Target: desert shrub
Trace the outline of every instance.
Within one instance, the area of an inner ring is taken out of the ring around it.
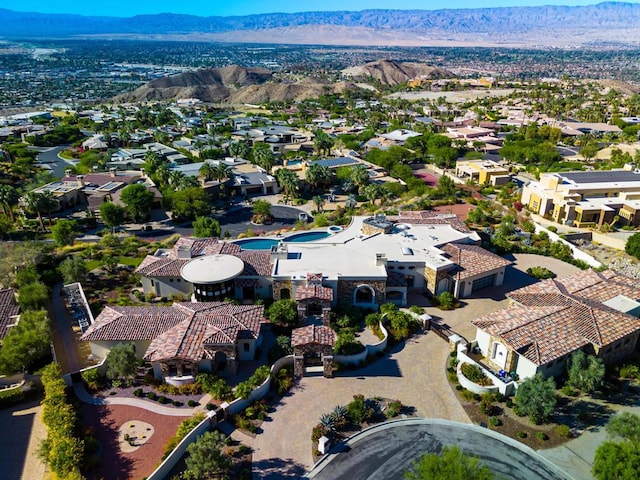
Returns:
[[[517,437],[523,439],[527,437],[527,432],[523,431],[518,431],[516,434]]]
[[[273,378],[272,386],[276,391],[278,395],[283,395],[290,390],[293,385],[293,371],[289,368],[281,368]]]
[[[312,442],[315,446],[321,437],[326,435],[327,431],[323,425],[319,423],[314,428],[313,426],[311,437]]]
[[[388,405],[386,410],[385,411],[385,416],[388,418],[392,418],[400,414],[403,407],[403,406],[400,400],[395,400]]]
[[[544,441],[548,440],[549,437],[548,436],[546,433],[538,431],[538,432],[535,433],[535,437],[539,440]]]
[[[97,368],[95,368],[82,372],[81,376],[87,387],[91,391],[96,391],[100,389],[103,379],[99,372]]]
[[[199,413],[191,417],[186,419],[179,425],[175,435],[169,438],[169,439],[165,445],[164,453],[162,459],[164,460],[173,450],[188,433],[192,430],[200,423],[204,420],[205,416],[203,413]]]
[[[200,386],[201,390],[210,394],[213,398],[224,401],[233,399],[233,393],[232,389],[225,380],[212,373],[201,373],[196,376],[196,383]]]
[[[563,395],[570,396],[576,396],[577,394],[577,390],[571,386],[569,385],[565,385],[561,388],[561,392]]]
[[[494,427],[501,426],[502,424],[502,422],[498,417],[492,416],[488,418],[489,425],[490,425]]]
[[[137,389],[133,391],[133,393],[136,397],[140,397],[144,396],[145,393],[144,392],[142,389],[143,388],[137,388]]]
[[[474,393],[470,391],[465,389],[461,393],[462,398],[465,400],[470,402],[475,400],[475,398]]]
[[[493,384],[492,380],[485,376],[484,372],[476,365],[468,363],[466,363],[461,366],[461,371],[464,376],[469,380],[479,385],[484,386],[489,386]]]
[[[206,409],[209,411],[211,411],[215,409],[216,407],[216,405],[211,403],[207,403],[206,405]]]
[[[166,404],[170,402],[170,399],[164,396],[160,396],[157,400],[158,402],[162,404]]]
[[[191,399],[187,401],[187,404],[188,406],[193,408],[199,405],[199,403]]]
[[[505,402],[506,407],[511,408],[513,407],[514,403],[513,404],[513,399],[509,398],[507,398]]]
[[[530,267],[526,270],[527,274],[532,277],[538,279],[544,279],[555,278],[556,274],[550,270],[544,267],[538,266]]]
[[[571,429],[568,425],[562,424],[561,424],[556,427],[556,432],[561,436],[566,438],[570,438],[571,434]]]
[[[409,312],[419,315],[421,315],[425,313],[425,309],[423,307],[416,305],[412,305],[409,310],[411,311]]]
[[[434,297],[436,306],[442,310],[451,310],[455,308],[455,300],[454,295],[446,291],[439,294],[438,296]]]
[[[363,395],[359,394],[353,395],[353,399],[347,406],[349,417],[353,422],[358,425],[371,419],[374,414],[374,410],[369,406],[365,400]]]
[[[640,369],[638,365],[632,364],[623,364],[619,369],[619,377],[625,379],[633,379],[637,380],[640,379]]]
[[[179,407],[183,405],[183,402],[182,402],[178,400],[174,400],[171,402],[174,406]]]
[[[154,392],[153,393],[152,391],[147,393],[147,398],[154,401],[158,399],[158,395]]]

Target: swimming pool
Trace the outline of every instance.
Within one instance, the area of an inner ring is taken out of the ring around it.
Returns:
[[[240,245],[243,250],[270,250],[272,246],[276,246],[279,244],[279,240],[266,238],[251,238],[249,239],[239,240],[233,243]]]
[[[291,243],[297,243],[317,241],[331,236],[331,234],[325,231],[310,231],[308,232],[303,232],[291,235],[282,239],[264,238],[254,238],[244,239],[233,242],[234,243],[241,246],[242,250],[270,250],[273,246],[277,246],[280,241]]]
[[[289,243],[293,243],[308,242],[320,240],[331,236],[331,234],[325,231],[311,231],[309,232],[303,232],[286,237],[283,241]]]

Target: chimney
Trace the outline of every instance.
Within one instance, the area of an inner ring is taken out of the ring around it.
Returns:
[[[286,259],[288,256],[288,247],[285,243],[280,243],[276,246],[272,246],[270,253],[270,263],[274,263],[280,259]]]
[[[145,168],[141,168],[140,170],[142,179],[143,178],[146,178],[147,176],[146,177],[146,172]]]
[[[69,177],[71,176],[72,170],[70,169],[66,169],[65,172],[65,177]]]
[[[85,186],[84,179],[84,175],[77,175],[76,177],[80,187],[84,187]]]
[[[111,177],[116,177],[117,173],[116,175],[116,169],[115,167],[111,167],[110,169],[109,167],[109,173]]]
[[[177,252],[179,260],[180,259],[188,259],[192,258],[191,246],[189,245],[183,245],[178,247]]]
[[[92,168],[92,170],[94,173],[97,172],[99,167],[96,165],[95,164]]]
[[[376,266],[386,266],[387,262],[387,259],[386,254],[382,253],[376,253]]]

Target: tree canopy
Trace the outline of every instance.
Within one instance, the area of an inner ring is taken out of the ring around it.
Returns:
[[[568,364],[568,376],[567,385],[577,389],[584,393],[590,393],[601,387],[604,381],[605,375],[605,365],[601,360],[593,355],[588,355],[580,350],[571,355]]]
[[[76,254],[67,258],[60,263],[59,269],[64,281],[66,284],[83,281],[87,273],[87,268],[84,259]]]
[[[230,471],[232,464],[231,458],[224,454],[225,438],[224,434],[216,430],[206,432],[193,443],[186,448],[189,455],[185,460],[187,468],[184,477],[195,480],[204,480],[225,478]]]
[[[628,238],[625,245],[625,252],[628,254],[640,259],[640,233],[635,233]]]
[[[127,210],[129,214],[134,221],[143,221],[146,217],[153,204],[154,198],[154,194],[143,185],[139,184],[134,184],[126,187],[122,190],[121,197],[122,202],[127,206]]]
[[[46,310],[30,310],[21,313],[20,320],[17,325],[9,329],[8,333],[3,340],[0,350],[0,374],[8,375],[23,371],[30,371],[31,367],[44,357],[51,353],[50,346],[51,340],[50,325]]]
[[[126,214],[126,210],[122,207],[112,202],[106,202],[99,206],[100,217],[105,225],[110,228],[114,229],[119,226],[124,222]]]
[[[172,210],[173,218],[186,219],[193,219],[199,217],[207,216],[211,211],[210,199],[206,192],[201,187],[189,187],[174,193],[172,200]]]
[[[193,222],[193,233],[195,237],[203,238],[216,237],[220,237],[221,229],[219,222],[214,218],[205,216],[201,216],[196,218]]]
[[[491,480],[495,478],[494,474],[488,466],[482,464],[478,458],[468,455],[463,452],[456,446],[442,448],[441,454],[433,453],[427,453],[420,457],[404,475],[406,480]]]
[[[592,468],[593,475],[599,480],[637,480],[640,469],[640,416],[627,412],[623,412],[611,417],[607,425],[606,429],[609,436],[617,441],[606,441],[599,446],[596,452]]]
[[[298,320],[297,305],[295,301],[290,299],[282,299],[276,301],[268,308],[267,315],[271,322],[289,325],[296,325]]]
[[[126,378],[134,375],[136,363],[135,348],[132,343],[118,343],[110,350],[106,358],[106,363],[107,367],[106,374],[107,378],[111,379]]]
[[[52,236],[56,244],[59,246],[73,245],[75,239],[79,232],[77,227],[77,223],[73,220],[58,220],[52,228],[51,227]]]
[[[556,404],[556,387],[553,377],[545,378],[542,374],[538,373],[533,377],[525,379],[518,387],[515,398],[518,410],[528,416],[534,424],[539,424],[547,420],[551,416]]]

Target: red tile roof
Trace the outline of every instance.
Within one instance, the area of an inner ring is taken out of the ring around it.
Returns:
[[[590,270],[558,279],[545,280],[511,292],[508,296],[516,304],[485,316],[471,322],[479,329],[499,338],[513,349],[537,365],[544,365],[589,344],[602,348],[640,330],[640,319],[612,308],[601,303],[619,295],[624,295],[635,300],[640,300],[640,290],[634,286],[635,280],[613,272],[598,273]]]
[[[7,335],[10,325],[16,322],[14,318],[19,312],[19,307],[16,302],[14,289],[8,288],[0,290],[0,341]]]
[[[152,340],[144,357],[151,361],[158,361],[176,358],[198,361],[211,355],[206,346],[227,345],[234,345],[238,339],[254,339],[258,337],[261,323],[265,321],[264,316],[264,305],[237,305],[221,302],[209,303],[176,303],[169,307],[127,307],[107,306],[81,338],[86,341],[121,341]]]
[[[298,302],[299,300],[312,299],[316,299],[329,301],[333,301],[333,290],[329,287],[325,287],[321,285],[317,284],[313,284],[309,285],[296,287],[295,298]]]
[[[468,278],[475,277],[487,273],[496,269],[505,267],[513,263],[478,246],[463,244],[448,244],[442,247],[442,250],[449,255],[451,260],[458,266],[458,270],[452,275],[458,280],[464,280]]]
[[[324,326],[309,325],[304,327],[298,328],[293,330],[291,344],[293,347],[311,344],[334,346],[336,337],[335,332],[330,327]]]

